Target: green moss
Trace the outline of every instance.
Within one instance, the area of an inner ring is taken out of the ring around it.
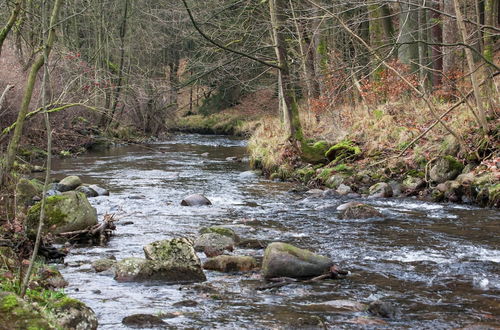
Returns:
[[[305,168],[301,168],[295,171],[295,173],[298,179],[302,182],[306,183],[310,181],[314,176],[316,172],[314,168],[308,167],[303,167]]]
[[[336,172],[340,172],[351,173],[353,169],[351,168],[353,167],[348,166],[345,164],[340,164],[332,168]]]
[[[9,294],[9,295],[4,296],[0,304],[1,307],[0,307],[3,312],[5,312],[17,307],[18,307],[18,300],[17,296],[13,294]]]
[[[318,176],[318,177],[322,182],[326,182],[335,171],[335,169],[333,168],[324,168],[320,173]]]
[[[350,158],[354,158],[361,153],[361,149],[357,146],[350,140],[343,140],[330,148],[325,154],[325,156],[328,160],[334,164],[338,163],[342,160],[345,160]]]
[[[65,296],[53,303],[53,308],[56,309],[64,309],[75,308],[79,308],[84,304],[80,301],[76,299],[68,297],[69,296]]]
[[[63,213],[60,208],[56,207],[57,202],[61,201],[69,197],[62,195],[54,195],[56,196],[51,196],[46,199],[45,217],[44,222],[45,228],[49,228],[53,225],[58,225],[64,222],[68,214]],[[29,209],[27,216],[28,227],[33,228],[35,227],[39,220],[41,208],[41,201]]]
[[[447,156],[442,157],[447,160],[449,164],[449,167],[450,171],[456,171],[459,173],[461,173],[464,167],[464,165],[454,157],[449,155]]]
[[[213,227],[209,227],[201,228],[199,231],[200,234],[211,233],[216,233],[220,235],[230,237],[230,238],[235,239],[237,236],[235,232],[232,229],[220,226],[211,226]]]

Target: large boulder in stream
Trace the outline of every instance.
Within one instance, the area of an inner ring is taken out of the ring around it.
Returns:
[[[265,251],[262,267],[262,273],[265,278],[283,277],[300,278],[307,278],[321,275],[329,272],[331,266],[333,266],[333,262],[330,258],[316,254],[308,250],[298,248],[290,244],[279,242],[276,242],[269,244]]]
[[[124,259],[116,264],[115,269],[115,279],[119,281],[138,281],[159,280],[173,283],[200,282],[207,280],[202,269],[200,260],[197,255],[190,241],[185,238],[175,238],[170,240],[157,241],[149,244],[144,247],[144,251],[147,259],[131,258]]]
[[[44,233],[50,232],[53,234],[57,234],[85,229],[98,223],[96,210],[90,204],[86,196],[82,193],[70,191],[59,195],[51,196],[46,199],[45,220],[43,229]],[[30,208],[28,212],[26,225],[27,231],[30,236],[34,236],[38,226],[41,208],[41,201]]]
[[[169,283],[183,283],[202,282],[206,280],[206,278],[202,270],[200,264],[200,269],[194,267],[190,265],[185,265],[177,263],[165,261],[157,261],[133,257],[124,259],[118,262],[115,267],[115,280],[122,282],[163,281]]]
[[[212,205],[212,203],[204,196],[200,194],[193,194],[186,197],[181,201],[181,205],[184,206],[197,206]]]

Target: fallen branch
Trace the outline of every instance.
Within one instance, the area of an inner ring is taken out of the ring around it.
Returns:
[[[114,223],[117,220],[114,218],[114,214],[105,214],[103,222],[100,223],[87,228],[87,229],[69,232],[61,233],[57,235],[66,239],[70,242],[77,243],[87,243],[103,245],[108,241],[116,227]]]
[[[328,279],[336,279],[342,276],[348,275],[350,273],[347,271],[338,269],[335,265],[330,268],[329,272],[309,279],[303,280],[287,277],[272,278],[267,280],[272,283],[257,287],[256,290],[262,291],[265,290],[282,287],[294,283],[301,283],[305,284],[309,283],[313,283]]]

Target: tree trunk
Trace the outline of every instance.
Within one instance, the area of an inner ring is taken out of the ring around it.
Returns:
[[[284,26],[285,16],[284,18],[285,7],[284,0],[270,0],[269,2],[271,19],[275,44],[275,49],[278,61],[280,81],[280,87],[282,91],[282,106],[284,107],[282,110],[285,115],[286,124],[288,139],[302,141],[302,132],[298,118],[298,108],[296,102],[288,64],[288,57],[286,41],[286,31]]]
[[[427,14],[427,9],[422,7],[426,4],[426,0],[420,0],[422,6],[419,10],[419,31],[418,29],[420,43],[419,44],[419,64],[420,68],[419,72],[420,80],[425,91],[429,91],[431,86],[431,81],[432,77],[430,69],[430,49],[428,45],[428,23]]]
[[[8,146],[6,160],[2,167],[0,175],[0,186],[5,185],[7,176],[10,172],[14,163],[16,154],[21,137],[25,119],[29,108],[38,72],[45,62],[45,56],[48,58],[56,38],[55,29],[60,8],[62,6],[63,0],[55,0],[50,19],[48,35],[44,45],[45,51],[45,55],[43,52],[37,56],[31,67],[27,81],[26,86],[21,105],[16,122],[16,126],[11,140]]]
[[[412,73],[418,72],[419,66],[419,50],[417,41],[418,39],[418,6],[412,1],[416,0],[408,0],[400,3],[401,12],[400,15],[400,31],[398,43],[400,44],[398,51],[398,58],[403,63],[409,65]]]
[[[113,100],[111,108],[111,113],[109,123],[112,123],[115,118],[115,114],[117,107],[121,91],[122,90],[123,72],[125,53],[125,39],[127,27],[129,0],[125,0],[124,3],[123,16],[120,28],[120,59],[118,71],[118,77],[116,83],[116,88],[113,94]]]
[[[20,12],[24,1],[22,0],[17,0],[12,11],[7,23],[0,31],[0,55],[1,57],[2,47],[5,39],[15,23]]]
[[[450,95],[454,93],[456,76],[458,72],[457,51],[457,46],[445,46],[443,49],[443,72],[445,92]],[[458,33],[457,20],[446,15],[442,15],[443,27],[443,36],[442,38],[443,44],[453,44],[458,42]],[[443,5],[443,12],[449,15],[456,16],[453,0],[444,0]]]
[[[469,73],[475,96],[477,109],[477,114],[478,120],[485,134],[487,133],[486,111],[485,111],[483,102],[477,78],[477,74],[476,67],[472,53],[469,47],[465,47],[466,58],[470,73]],[[453,0],[454,6],[456,12],[457,22],[458,27],[464,44],[467,44],[467,32],[466,28],[461,11],[459,1],[457,0]]]
[[[432,79],[432,84],[436,89],[441,85],[442,81],[443,62],[443,58],[442,47],[438,45],[434,45],[431,47],[432,57],[432,66],[433,70]],[[433,44],[441,44],[443,35],[441,24],[441,15],[437,12],[433,10],[430,14],[431,19],[432,23],[431,32],[431,40]],[[436,2],[431,4],[435,10],[439,10],[440,8],[439,3]]]

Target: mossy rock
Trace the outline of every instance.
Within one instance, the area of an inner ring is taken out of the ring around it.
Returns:
[[[446,181],[455,179],[462,171],[464,167],[462,163],[452,156],[445,156],[439,158],[434,164],[431,168],[429,172],[430,179],[434,182],[438,183],[442,183]]]
[[[92,207],[83,193],[79,193],[74,191],[70,191],[59,195],[47,197],[43,233],[51,232],[56,235],[60,233],[86,229],[91,226],[97,224],[97,215],[96,210]],[[41,210],[41,201],[30,208],[27,215],[27,220],[26,224],[28,235],[32,237],[36,234]]]
[[[265,278],[283,277],[302,278],[312,277],[324,274],[328,272],[331,266],[333,266],[333,261],[327,257],[318,255],[308,250],[298,248],[290,244],[279,242],[276,242],[269,244],[265,251],[262,267],[262,273]]]
[[[349,159],[353,159],[361,153],[361,149],[357,146],[350,140],[344,140],[329,148],[329,150],[325,153],[325,157],[331,162],[335,164],[339,163],[342,160]]]
[[[229,237],[235,242],[238,242],[240,239],[238,235],[231,229],[226,227],[220,226],[212,226],[210,227],[204,227],[199,230],[200,235],[201,234],[210,233],[217,233],[217,234]]]
[[[325,156],[326,152],[329,150],[330,144],[325,141],[319,141],[311,145],[307,144],[302,146],[302,151],[301,158],[306,162],[313,164],[326,163],[327,160]]]
[[[122,282],[133,282],[156,281],[161,281],[169,283],[181,283],[202,282],[206,280],[206,278],[201,267],[195,267],[191,265],[184,265],[176,263],[150,260],[138,258],[127,258],[120,261],[116,264],[115,275],[115,280]]]
[[[498,183],[489,187],[488,188],[488,206],[493,207],[500,207],[500,184]]]
[[[16,186],[16,200],[18,205],[24,207],[30,206],[35,203],[33,199],[36,196],[41,197],[43,192],[43,184],[39,183],[38,180],[32,179],[34,180],[29,180],[25,178],[21,178],[18,182]]]
[[[165,262],[182,265],[187,265],[201,268],[201,263],[197,255],[191,242],[185,238],[173,238],[175,239],[156,241],[151,243],[143,247],[146,258],[149,260]]]
[[[447,135],[444,139],[440,146],[439,151],[441,155],[448,156],[456,156],[460,150],[460,144],[456,138],[452,135]]]
[[[55,303],[51,311],[57,320],[57,323],[64,329],[70,329],[93,330],[97,329],[98,325],[98,320],[93,310],[82,302],[76,299],[65,296]]]
[[[56,329],[57,327],[46,319],[42,313],[37,310],[34,306],[26,302],[14,294],[5,292],[0,292],[0,330],[27,329]]]

